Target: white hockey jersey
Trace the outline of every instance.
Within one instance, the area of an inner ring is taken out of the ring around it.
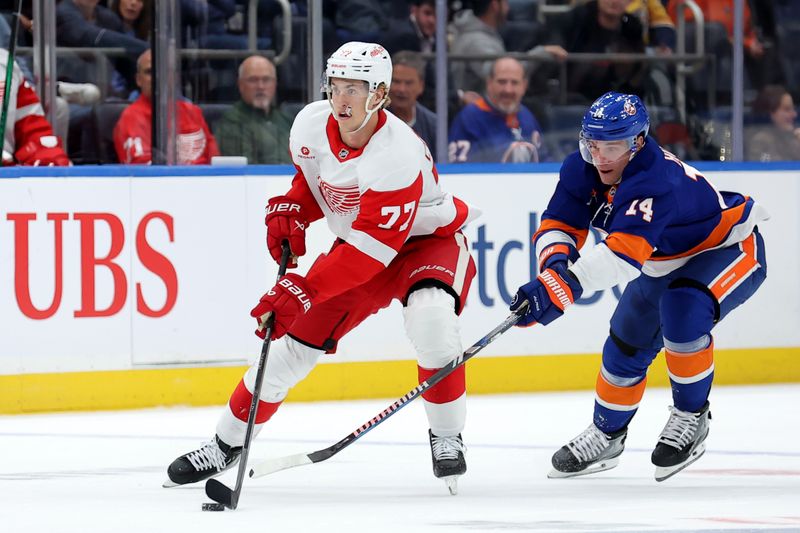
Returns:
[[[350,246],[340,246],[325,261],[335,260],[334,253],[350,262],[350,270],[360,284],[391,262],[409,237],[428,235],[451,236],[480,212],[441,189],[431,154],[426,145],[409,126],[389,112],[378,110],[378,125],[373,135],[362,149],[354,149],[344,144],[327,100],[308,104],[296,117],[290,133],[290,152],[298,172],[287,196],[301,203],[313,221],[324,216],[332,232]]]

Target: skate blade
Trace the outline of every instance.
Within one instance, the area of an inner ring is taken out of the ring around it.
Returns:
[[[171,480],[171,479],[168,478],[163,482],[162,487],[165,488],[171,488],[179,486],[179,485]]]
[[[670,467],[662,467],[656,466],[655,475],[655,480],[658,482],[662,482],[678,473],[695,462],[704,454],[706,447],[705,443],[703,442],[695,449],[687,460],[677,465]]]
[[[613,457],[599,462],[592,465],[583,470],[575,472],[562,472],[555,469],[551,470],[547,477],[550,479],[555,479],[568,478],[592,474],[612,469],[618,465],[619,461],[619,457]]]
[[[458,478],[457,474],[452,476],[446,476],[441,478],[445,483],[451,495],[455,496],[458,492]]]

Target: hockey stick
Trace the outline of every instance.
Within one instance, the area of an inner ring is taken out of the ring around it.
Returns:
[[[235,487],[233,490],[214,478],[207,480],[205,488],[207,496],[216,502],[233,510],[237,507],[243,484],[252,436],[254,428],[260,394],[263,382],[271,341],[271,336],[274,324],[274,313],[267,319],[265,335],[258,364],[252,400],[249,412],[245,437],[242,449]],[[291,253],[288,243],[284,242],[282,246],[282,254],[277,277],[278,281],[285,274]]]
[[[10,42],[7,50],[8,54],[5,78],[5,82],[2,99],[2,110],[0,113],[0,142],[3,150],[5,147],[5,135],[9,104],[12,90],[12,82],[17,42],[18,27],[22,6],[22,0],[17,0],[11,22],[11,27]]]
[[[256,478],[287,469],[324,461],[334,456],[353,443],[418,397],[448,376],[456,369],[464,364],[499,336],[516,324],[529,305],[525,303],[505,320],[464,352],[462,356],[441,369],[354,431],[338,442],[326,448],[306,454],[303,453],[266,460],[255,465],[249,472],[250,478]]]

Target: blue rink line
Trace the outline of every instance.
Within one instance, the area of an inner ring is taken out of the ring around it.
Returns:
[[[207,436],[182,436],[154,435],[148,436],[128,434],[115,435],[93,434],[78,434],[11,432],[0,432],[0,437],[22,437],[109,440],[113,439],[136,440],[189,440],[197,443],[207,440]],[[707,448],[706,453],[714,455],[747,456],[791,457],[800,457],[800,452],[747,451],[743,450],[715,450]],[[468,448],[512,450],[552,450],[557,449],[552,445],[502,444],[469,443]],[[326,446],[334,444],[333,440],[285,438],[268,437],[257,442],[264,444],[268,443],[322,445]],[[407,447],[428,446],[428,442],[368,441],[360,441],[360,445],[379,446],[402,446]],[[635,448],[625,447],[626,451],[637,453],[652,453],[652,448]]]
[[[81,177],[119,177],[123,178],[140,177],[218,177],[263,176],[268,175],[282,176],[293,175],[295,171],[294,167],[289,165],[251,165],[239,167],[211,166],[207,165],[185,166],[113,165],[85,165],[69,167],[12,167],[0,168],[0,179],[28,178]],[[440,174],[508,174],[531,173],[558,173],[561,163],[518,164],[464,163],[462,164],[438,164],[437,169]],[[721,162],[699,161],[688,163],[701,171],[800,171],[800,161],[763,163],[759,162]]]

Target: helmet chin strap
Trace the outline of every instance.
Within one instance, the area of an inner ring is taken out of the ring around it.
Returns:
[[[373,114],[381,108],[386,100],[385,96],[373,109],[369,110],[369,103],[375,93],[371,91],[370,96],[365,102],[365,109],[366,115],[360,126],[355,130],[349,133],[356,133],[365,127],[368,122]]]

